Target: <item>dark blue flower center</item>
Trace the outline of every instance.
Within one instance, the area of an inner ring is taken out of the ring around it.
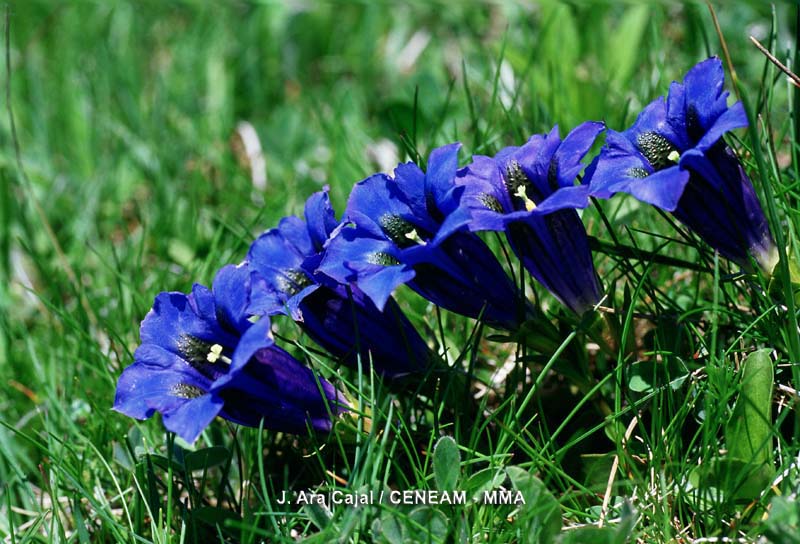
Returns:
[[[543,199],[543,195],[533,183],[516,160],[510,160],[506,166],[505,185],[511,200],[516,210],[530,210]]]
[[[554,192],[559,189],[558,176],[558,162],[555,155],[551,159],[549,164],[547,180],[550,190]]]
[[[705,132],[701,124],[697,110],[694,105],[690,105],[687,109],[686,116],[686,120],[687,134],[692,142],[697,142],[701,139]]]
[[[384,252],[376,252],[368,256],[368,260],[371,264],[375,264],[383,266],[392,266],[400,264],[400,261],[388,253]]]
[[[178,347],[184,359],[185,359],[191,363],[206,362],[208,354],[213,343],[205,341],[187,334],[182,334],[178,342]]]
[[[502,206],[499,200],[495,197],[487,193],[481,193],[478,197],[479,201],[487,208],[495,212],[499,213],[503,212]]]
[[[426,200],[426,210],[429,216],[437,222],[441,223],[444,219],[444,215],[439,209],[436,203],[435,197],[432,192],[426,192],[425,196]]]
[[[382,229],[389,239],[399,247],[404,248],[419,244],[420,234],[415,226],[407,220],[396,214],[390,214],[388,213],[381,216],[378,221]]]
[[[646,158],[656,171],[666,168],[675,164],[674,155],[678,150],[671,142],[661,135],[655,132],[649,131],[638,135],[636,139],[636,144],[640,151]]]
[[[205,341],[196,337],[186,334],[182,334],[178,341],[178,348],[183,358],[198,372],[203,376],[213,381],[227,373],[227,365],[223,361],[229,358],[228,351],[222,345]]]
[[[650,174],[645,168],[639,167],[634,167],[627,170],[627,176],[634,178],[645,178]]]
[[[171,390],[172,395],[179,398],[188,399],[192,399],[197,398],[205,394],[207,392],[200,388],[200,387],[189,384],[183,383],[177,383]]]
[[[304,271],[297,269],[285,269],[277,281],[280,291],[287,293],[290,296],[297,294],[305,288],[313,284],[313,282]]]

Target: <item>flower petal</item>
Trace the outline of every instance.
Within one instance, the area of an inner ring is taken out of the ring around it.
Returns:
[[[677,126],[668,118],[666,101],[661,96],[646,106],[639,115],[631,128],[622,133],[633,143],[643,155],[645,151],[639,142],[641,137],[651,134],[656,134],[665,139],[679,151],[686,149],[689,145],[685,135],[686,131],[684,123]]]
[[[306,255],[301,248],[311,249],[311,243],[307,233],[303,235],[297,233],[291,238],[287,238],[285,232],[291,229],[270,229],[258,237],[253,243],[248,251],[247,260],[251,265],[267,282],[273,288],[281,291],[284,283],[291,280],[286,276],[286,270],[300,270]],[[290,223],[301,222],[298,218],[290,217],[281,221],[281,225],[289,225]],[[291,219],[296,221],[286,221]]]
[[[156,410],[162,413],[165,426],[188,442],[192,443],[219,412],[222,405],[220,399],[212,399],[212,395],[208,393],[209,381],[195,371],[183,360],[157,346],[151,345],[139,346],[135,355],[137,362],[125,369],[119,379],[113,409],[130,417],[145,419],[151,417]]]
[[[415,216],[406,199],[394,180],[383,174],[376,174],[365,179],[354,186],[348,199],[345,215],[346,220],[351,221],[367,231],[372,236],[378,238],[387,236],[381,224],[382,218],[395,216],[409,222]],[[422,179],[420,170],[420,180],[419,194],[422,195]],[[404,172],[412,167],[403,169]],[[413,168],[418,169],[414,164]]]
[[[210,291],[206,287],[196,286],[191,296],[176,292],[161,292],[155,299],[153,307],[147,314],[140,327],[140,335],[142,344],[152,344],[160,346],[176,354],[182,353],[180,346],[182,339],[186,336],[202,340],[230,344],[235,344],[235,337],[223,329],[214,321],[209,321],[198,315],[198,308],[206,307],[206,298],[212,296]],[[207,307],[203,313],[209,312]],[[201,302],[196,306],[195,301]]]
[[[253,287],[252,297],[261,311],[271,314],[283,313],[285,306],[290,304],[290,299],[299,296],[309,285],[314,283],[313,272],[308,270],[308,255],[313,255],[315,251],[304,222],[297,217],[287,217],[282,220],[279,228],[270,230],[261,235],[251,246],[247,258],[251,270],[258,273],[262,281],[257,282]]]
[[[342,229],[329,243],[319,268],[320,272],[344,284],[355,282],[359,287],[375,304],[379,309],[383,309],[388,298],[396,287],[414,278],[414,271],[399,262],[395,256],[396,247],[390,242],[369,237],[368,231],[356,227]]]
[[[208,394],[183,402],[173,410],[161,411],[164,425],[168,430],[175,433],[188,443],[193,443],[220,412],[224,404],[223,399],[211,394]]]
[[[748,120],[743,106],[741,102],[737,102],[718,117],[697,144],[695,148],[702,151],[708,150],[726,133],[732,130],[748,126]]]
[[[137,348],[135,355],[135,363],[127,367],[119,377],[113,409],[135,419],[145,419],[151,417],[156,409],[177,405],[181,399],[172,392],[178,384],[186,384],[200,388],[205,392],[210,388],[211,381],[195,371],[184,361],[174,354],[154,345],[144,345]]]
[[[596,138],[605,128],[604,123],[590,122],[583,123],[572,130],[559,145],[554,155],[558,166],[558,182],[561,187],[573,187],[575,179],[584,167],[582,160],[591,148]]]
[[[590,195],[590,187],[587,185],[579,185],[581,186],[563,187],[552,194],[536,207],[534,212],[538,214],[547,214],[556,211],[569,208],[573,209],[578,208],[582,209],[587,207],[589,203],[588,199]]]
[[[212,285],[212,291],[216,302],[217,314],[217,319],[222,318],[228,327],[240,333],[247,329],[251,324],[248,320],[247,308],[250,303],[251,281],[250,282],[251,270],[246,262],[237,266],[227,265],[218,271]]]
[[[396,288],[412,280],[416,275],[414,270],[405,266],[388,266],[381,269],[375,269],[359,278],[358,285],[361,290],[370,298],[379,310],[383,310],[388,300]]]
[[[309,197],[305,204],[304,213],[307,231],[312,243],[315,252],[321,252],[323,247],[329,236],[338,224],[335,218],[335,214],[328,195],[329,190],[327,186],[322,191],[316,192]]]
[[[428,160],[424,186],[424,192],[428,201],[428,195],[433,199],[433,203],[437,205],[446,201],[448,194],[454,186],[454,182],[458,168],[458,153],[461,147],[461,143],[457,142],[433,150],[430,154]],[[425,202],[427,212],[430,213],[430,202]]]
[[[513,251],[522,261],[525,268],[557,298],[575,313],[580,314],[592,308],[599,300],[601,291],[593,264],[584,227],[575,210],[562,210],[546,215],[534,215],[510,224],[507,233]]]
[[[697,64],[687,72],[684,78],[686,109],[687,113],[693,107],[698,118],[699,124],[702,129],[707,131],[720,114],[718,100],[721,94],[724,82],[724,72],[721,60],[717,57],[711,57]]]
[[[211,388],[211,392],[219,392],[237,379],[239,375],[257,352],[262,349],[265,349],[274,345],[274,339],[271,332],[271,326],[270,319],[266,316],[262,316],[243,333],[232,355],[228,373],[214,381]]]
[[[654,173],[644,178],[629,178],[625,192],[644,202],[655,206],[667,211],[675,211],[686,186],[689,181],[689,173],[675,166]]]
[[[556,153],[561,143],[558,126],[556,124],[547,136],[539,135],[534,135],[521,147],[511,155],[506,155],[503,149],[495,158],[504,176],[510,160],[514,160],[518,162],[530,181],[539,192],[539,196],[531,195],[538,203],[551,194],[558,187],[558,166],[556,162]]]
[[[646,159],[623,134],[608,130],[607,141],[600,154],[587,169],[584,183],[590,186],[589,192],[591,196],[602,198],[609,198],[617,192],[626,191],[629,183],[638,176],[649,176],[655,171]]]

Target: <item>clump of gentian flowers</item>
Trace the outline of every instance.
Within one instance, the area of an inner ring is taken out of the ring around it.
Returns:
[[[399,165],[391,177],[379,173],[356,184],[352,191],[344,214],[346,223],[330,241],[320,268],[323,273],[341,282],[359,286],[379,307],[383,307],[392,292],[403,283],[437,306],[473,318],[480,317],[489,325],[510,330],[518,328],[531,311],[513,282],[487,246],[480,238],[465,229],[462,221],[452,221],[463,191],[456,183],[459,144],[451,144],[431,151],[426,172],[412,162]]]
[[[356,284],[349,286],[322,273],[319,267],[325,244],[338,225],[326,190],[311,195],[305,206],[305,222],[296,217],[287,217],[281,220],[278,227],[262,234],[252,245],[248,253],[248,261],[257,274],[250,310],[257,315],[274,315],[280,313],[291,316],[314,341],[347,365],[355,366],[360,362],[365,368],[370,365],[382,376],[395,377],[424,371],[434,355],[392,297],[383,300],[380,309]]]
[[[436,306],[512,333],[539,315],[478,232],[500,231],[525,269],[569,310],[579,315],[598,307],[603,291],[578,209],[588,207],[591,197],[608,198],[621,191],[671,213],[722,255],[750,271],[753,263],[770,274],[778,258],[775,244],[751,182],[734,151],[721,139],[728,131],[748,125],[740,102],[728,107],[721,61],[711,57],[692,68],[681,83],[673,82],[666,97],[650,102],[629,129],[619,133],[596,122],[584,122],[561,139],[557,128],[490,156],[476,156],[460,169],[458,142],[432,150],[425,169],[411,161],[397,166],[392,177],[377,173],[354,185],[341,222],[336,220],[326,189],[309,197],[302,218],[289,216],[255,240],[242,264],[221,268],[210,289],[196,284],[189,294],[169,292],[159,294],[140,328],[141,344],[119,379],[114,409],[139,420],[160,411],[166,428],[192,443],[217,415],[238,424],[300,434],[331,431],[338,416],[352,406],[332,382],[276,344],[271,331],[270,316],[288,315],[340,364],[373,372],[388,380],[411,376],[424,380],[438,357],[402,311],[392,295],[403,283]],[[593,161],[583,161],[602,133],[606,143]]]

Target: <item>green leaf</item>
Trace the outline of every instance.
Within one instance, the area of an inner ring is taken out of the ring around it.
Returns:
[[[113,442],[113,459],[124,468],[129,471],[133,470],[135,463],[130,454],[128,450],[118,442]]]
[[[405,526],[401,522],[397,512],[389,510],[383,510],[380,519],[376,519],[372,525],[373,536],[377,542],[387,542],[390,544],[402,544],[407,541],[407,536]]]
[[[410,520],[408,524],[409,533],[412,537],[409,541],[416,542],[444,542],[448,531],[448,520],[444,513],[438,509],[430,506],[421,506],[414,509],[409,516]]]
[[[222,508],[206,506],[202,506],[191,511],[193,519],[209,525],[213,527],[217,527],[224,528],[226,520],[232,520],[241,521],[241,519],[236,512]]]
[[[637,366],[631,369],[630,377],[628,385],[630,390],[641,393],[644,392],[650,392],[654,389],[651,377],[641,371],[642,369]]]
[[[77,530],[79,541],[82,544],[91,542],[90,536],[85,523],[81,509],[79,499],[77,496],[73,498],[73,506],[72,510],[74,517],[74,523]]]
[[[333,517],[333,514],[329,508],[324,504],[320,504],[313,501],[303,506],[304,511],[315,526],[320,529],[325,529],[330,523]]]
[[[770,483],[774,475],[773,450],[772,404],[774,380],[773,363],[770,357],[771,349],[762,349],[754,352],[745,359],[742,366],[740,392],[725,434],[731,472],[731,476],[738,478],[741,483],[735,494],[736,498],[751,499],[758,497],[763,489]],[[740,480],[744,474],[744,481]]]
[[[137,425],[130,426],[127,436],[127,439],[129,446],[133,451],[136,458],[141,457],[152,450],[148,447]]]
[[[709,513],[716,512],[724,502],[730,498],[726,490],[720,486],[720,463],[709,463],[691,468],[688,473],[682,487],[683,497],[695,512]]]
[[[230,457],[230,453],[227,448],[220,446],[215,446],[187,453],[184,455],[184,464],[187,471],[206,470],[212,467],[226,463]]]
[[[166,456],[158,454],[151,454],[146,457],[154,465],[167,472],[170,468],[176,472],[184,472],[185,467],[181,461],[174,457],[171,460]]]
[[[679,389],[688,377],[688,374],[680,368],[676,361],[669,359],[665,361],[646,360],[637,362],[631,365],[628,373],[629,379],[628,385],[631,390],[638,393],[648,393],[658,389],[668,384],[674,390]]]
[[[451,491],[455,490],[460,474],[460,454],[456,443],[453,438],[444,435],[436,444],[434,448],[433,459],[433,470],[438,491]]]
[[[591,490],[599,493],[604,492],[607,485],[609,473],[614,462],[615,456],[614,452],[598,454],[581,454],[580,457],[582,465],[582,470],[585,475],[584,484]]]
[[[769,510],[770,514],[768,519],[766,520],[764,534],[769,542],[777,544],[800,544],[800,502],[784,497],[774,497],[771,502]]]
[[[477,499],[482,496],[485,491],[489,491],[497,488],[502,484],[506,477],[505,471],[501,469],[493,467],[488,467],[475,473],[468,478],[462,487],[473,500]]]
[[[552,542],[556,535],[560,532],[562,525],[560,505],[553,495],[548,491],[543,482],[522,468],[514,466],[508,466],[505,471],[515,489],[521,493],[526,503],[519,508],[519,521],[527,524],[526,534],[528,535],[528,542],[539,543],[545,543]]]

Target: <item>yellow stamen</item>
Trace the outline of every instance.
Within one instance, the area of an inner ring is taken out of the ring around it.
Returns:
[[[528,197],[525,186],[523,185],[519,185],[516,190],[515,195],[524,201],[525,205],[527,211],[532,211],[537,207],[534,201]]]
[[[215,344],[211,346],[210,351],[207,356],[208,362],[214,363],[222,357],[223,347],[219,344]],[[227,359],[226,357],[223,359]]]
[[[672,150],[667,157],[670,161],[677,163],[679,162],[680,156],[679,152],[676,150]]]
[[[421,238],[416,230],[417,229],[412,229],[412,230],[404,235],[405,237],[414,242],[421,245],[425,245],[426,243],[425,241],[421,239]]]

